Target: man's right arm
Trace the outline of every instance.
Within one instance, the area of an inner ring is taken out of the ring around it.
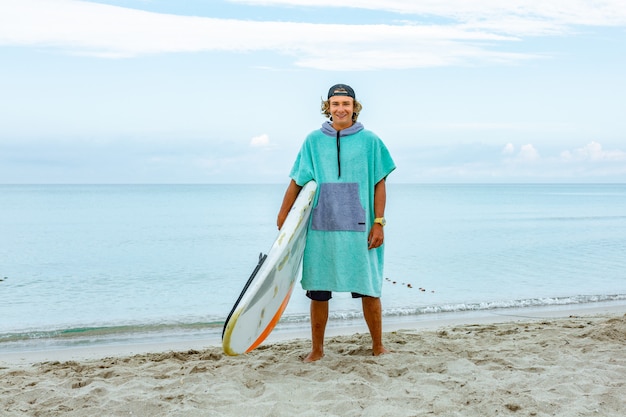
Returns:
[[[277,219],[277,225],[279,230],[281,229],[288,214],[299,193],[303,186],[296,185],[298,184],[292,179],[285,193],[283,200]]]

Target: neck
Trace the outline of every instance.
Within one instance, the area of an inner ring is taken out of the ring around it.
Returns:
[[[347,128],[351,127],[354,123],[351,121],[347,123],[337,123],[333,121],[332,123],[332,127],[337,131],[340,131]]]

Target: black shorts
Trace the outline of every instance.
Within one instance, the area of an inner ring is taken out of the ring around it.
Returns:
[[[329,301],[332,297],[332,292],[330,291],[310,291],[306,290],[306,296],[310,299],[316,301]],[[357,293],[352,292],[352,298],[358,298],[369,297],[371,296],[364,295]]]

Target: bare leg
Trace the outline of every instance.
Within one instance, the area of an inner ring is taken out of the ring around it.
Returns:
[[[312,337],[312,349],[308,356],[304,360],[304,362],[312,362],[321,359],[324,355],[324,340],[325,330],[328,318],[328,301],[318,301],[312,300],[310,309]]]
[[[364,317],[369,329],[371,335],[372,341],[373,355],[376,356],[390,352],[384,347],[382,340],[382,308],[380,298],[368,297],[363,297],[362,302]]]

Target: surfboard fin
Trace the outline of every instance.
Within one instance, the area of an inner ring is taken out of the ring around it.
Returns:
[[[267,257],[267,254],[263,254],[262,251],[259,255],[259,260],[251,275],[248,279],[236,302],[228,315],[223,328],[222,335],[222,339],[223,339],[225,331],[229,321],[246,291],[254,279]]]

